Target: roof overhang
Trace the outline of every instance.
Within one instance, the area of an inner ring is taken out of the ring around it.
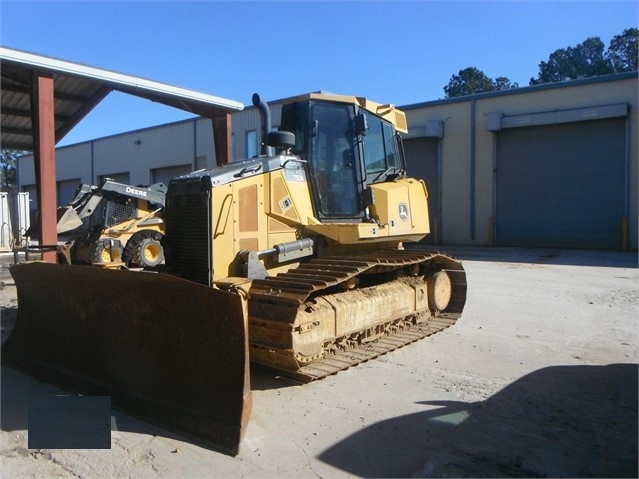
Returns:
[[[244,109],[242,103],[189,89],[103,69],[4,47],[0,47],[1,101],[1,148],[30,151],[34,150],[32,120],[32,95],[34,79],[38,76],[50,76],[54,79],[55,141],[57,143],[112,91],[117,91],[190,112],[194,114],[213,119],[223,118],[229,113]]]

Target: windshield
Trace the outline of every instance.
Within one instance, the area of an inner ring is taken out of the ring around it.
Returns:
[[[335,103],[316,103],[311,105],[311,145],[310,162],[316,183],[321,213],[327,216],[348,217],[360,215],[356,181],[355,158],[353,147],[352,106]]]

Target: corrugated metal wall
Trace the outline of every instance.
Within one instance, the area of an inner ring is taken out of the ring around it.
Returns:
[[[254,106],[233,114],[233,161],[246,159],[248,155],[247,151],[246,136],[247,131],[255,130],[257,133],[257,140],[259,145],[261,141],[261,121],[259,112]],[[276,130],[279,126],[281,121],[281,104],[274,104],[269,106],[271,118],[271,126],[272,130]],[[258,154],[260,151],[258,146]]]
[[[194,164],[194,169],[196,170],[208,168],[212,168],[216,164],[215,159],[215,146],[214,142],[212,120],[205,118],[200,118],[195,121],[194,139],[196,148],[195,154],[196,160]]]
[[[64,181],[72,179],[86,179],[87,184],[91,182],[92,172],[92,143],[83,143],[77,145],[61,148],[56,150],[56,174],[58,181]],[[33,169],[33,159],[30,160],[30,169]],[[20,166],[22,175],[22,162]]]
[[[197,169],[210,168],[215,165],[214,143],[211,119],[205,118],[194,119],[135,131],[56,149],[56,164],[58,183],[58,206],[66,204],[71,183],[99,184],[102,177],[109,177],[121,182],[138,185],[148,185],[152,183],[154,172],[167,171],[177,167],[180,172],[189,172]],[[35,175],[33,155],[26,155],[19,160],[19,182],[21,189],[35,193]],[[32,205],[35,209],[37,202]]]
[[[94,172],[95,176],[102,176],[129,171],[131,184],[151,184],[151,169],[180,165],[189,165],[194,168],[195,158],[195,136],[194,129],[195,125],[193,121],[155,128],[143,130],[101,140],[94,143],[93,152]]]

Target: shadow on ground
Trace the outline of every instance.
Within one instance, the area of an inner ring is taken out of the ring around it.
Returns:
[[[261,391],[286,388],[287,387],[293,387],[302,385],[304,383],[282,376],[277,372],[270,370],[258,365],[251,364],[251,390],[256,391]]]
[[[413,250],[437,250],[461,260],[516,263],[563,265],[628,268],[638,268],[639,262],[638,251],[624,251],[565,249],[559,248],[529,248],[507,247],[473,246],[443,245],[431,245],[416,243],[410,244],[406,243],[405,248]]]
[[[176,433],[112,408],[110,396],[82,396],[50,384],[42,382],[21,371],[3,365],[1,369],[0,402],[0,430],[8,432],[28,431],[28,449],[107,449],[111,447],[111,431],[124,431],[153,436],[162,436],[197,445],[203,444]]]
[[[486,400],[473,403],[424,401],[425,411],[376,423],[341,441],[319,455],[320,460],[354,475],[370,477],[637,477],[637,434],[637,380],[638,368],[636,364],[613,364],[606,366],[558,366],[541,369],[516,381]]]
[[[28,449],[98,449],[111,448],[111,431],[123,431],[154,436],[161,436],[208,448],[210,445],[166,428],[164,424],[155,424],[147,418],[138,418],[128,410],[124,411],[111,406],[111,396],[80,395],[71,385],[59,386],[39,380],[28,372],[3,364],[0,373],[0,429],[4,431],[28,431]],[[252,367],[251,376],[252,390],[267,390],[295,386],[301,384],[263,369]],[[3,325],[7,327],[15,313],[14,309],[8,315],[6,308],[3,312]],[[7,339],[3,333],[3,342]]]

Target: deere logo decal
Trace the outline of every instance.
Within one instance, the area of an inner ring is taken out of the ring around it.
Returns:
[[[139,196],[143,197],[147,197],[148,192],[143,190],[138,189],[127,186],[125,190],[128,193]]]
[[[407,221],[409,218],[408,206],[404,203],[400,203],[399,206],[399,216],[400,220],[405,221]]]

